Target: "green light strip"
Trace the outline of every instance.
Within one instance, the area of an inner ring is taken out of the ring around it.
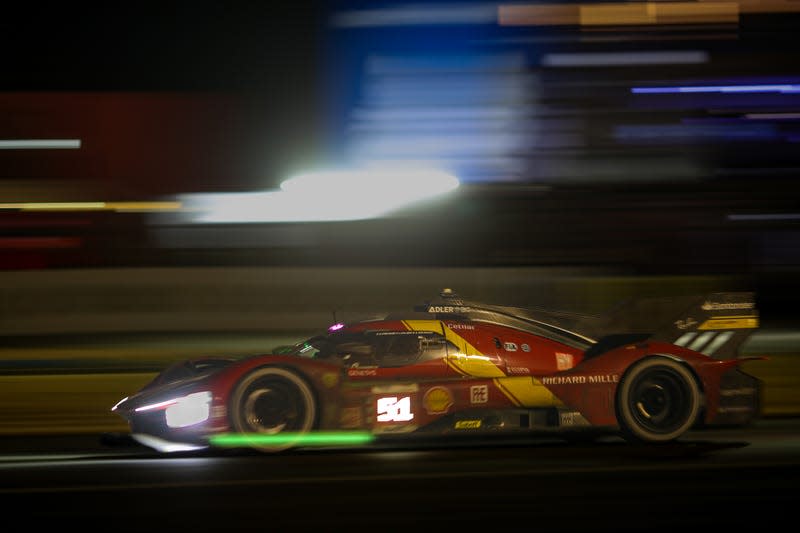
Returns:
[[[280,446],[284,445],[309,446],[315,445],[319,446],[334,445],[357,445],[371,443],[375,437],[369,432],[315,432],[313,433],[283,433],[267,435],[261,434],[222,434],[210,437],[211,444],[215,446],[227,446],[231,447],[244,446]]]

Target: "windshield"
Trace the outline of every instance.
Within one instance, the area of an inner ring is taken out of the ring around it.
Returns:
[[[376,331],[326,333],[318,335],[290,346],[281,347],[273,353],[298,356],[308,358],[338,360],[349,366],[367,366],[398,367],[443,358],[448,353],[458,353],[458,348],[447,340],[439,333],[430,331]]]
[[[273,349],[271,353],[283,355],[294,355],[309,358],[315,358],[322,348],[328,343],[327,336],[321,334],[299,342],[293,345],[285,345],[279,346]]]

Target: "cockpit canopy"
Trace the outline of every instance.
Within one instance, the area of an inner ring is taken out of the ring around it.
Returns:
[[[338,359],[348,365],[391,367],[403,366],[443,358],[449,353],[455,353],[459,350],[440,333],[429,331],[411,331],[371,330],[354,332],[342,330],[318,335],[296,345],[284,353],[310,358],[330,360]]]

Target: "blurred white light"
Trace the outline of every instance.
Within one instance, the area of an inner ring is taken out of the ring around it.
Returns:
[[[205,421],[209,418],[210,413],[211,393],[207,391],[186,395],[185,396],[153,404],[142,406],[136,409],[137,412],[157,410],[164,410],[166,419],[166,423],[169,427],[176,428],[184,427]]]
[[[202,422],[208,419],[210,414],[211,393],[205,390],[204,392],[194,393],[178,399],[175,404],[171,405],[165,410],[166,422],[169,427],[177,428],[184,427]]]
[[[169,453],[191,451],[199,450],[207,448],[207,446],[182,443],[171,442],[151,435],[134,433],[132,436],[136,441],[146,446],[154,449],[163,453]]]
[[[398,168],[391,170],[366,168],[355,171],[327,171],[302,174],[283,181],[280,191],[265,192],[185,195],[182,199],[186,214],[192,222],[205,223],[248,223],[334,221],[359,220],[383,216],[394,210],[452,191],[459,186],[459,180],[451,174],[437,170],[414,168]]]
[[[294,194],[299,194],[305,197],[316,196],[325,199],[335,198],[339,199],[354,195],[355,199],[373,201],[384,206],[383,210],[451,191],[458,186],[458,180],[453,175],[437,170],[413,168],[379,169],[368,168],[356,171],[325,171],[298,175],[281,183],[281,190]]]
[[[116,403],[111,409],[111,411],[115,411],[121,404],[128,400],[128,397],[126,396],[121,400]]]
[[[0,140],[0,149],[79,149],[81,146],[81,139],[13,139],[11,140]]]

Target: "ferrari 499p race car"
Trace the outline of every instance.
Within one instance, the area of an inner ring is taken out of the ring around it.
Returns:
[[[741,370],[740,346],[759,325],[754,292],[723,292],[669,299],[640,299],[597,317],[549,310],[503,306],[464,300],[447,288],[436,298],[399,315],[391,314],[345,324],[339,323],[293,346],[280,347],[271,353],[231,358],[214,357],[196,358],[171,365],[136,393],[119,401],[111,410],[127,420],[133,439],[160,452],[230,446],[272,453],[354,434],[371,437],[480,435],[543,432],[562,434],[591,431],[611,432],[637,444],[674,441],[695,427],[745,425],[759,416],[760,381]]]

